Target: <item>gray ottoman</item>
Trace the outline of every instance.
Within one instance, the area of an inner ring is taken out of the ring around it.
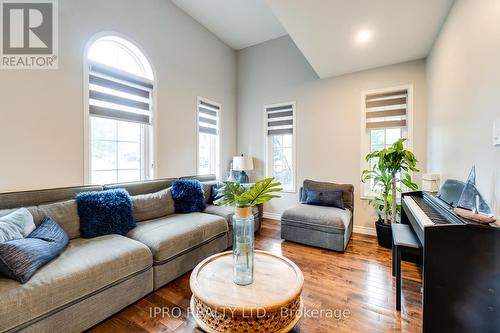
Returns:
[[[301,203],[284,211],[281,218],[281,237],[286,240],[290,241],[337,251],[344,252],[351,237],[353,225],[353,186],[349,185],[317,182],[306,180],[304,183],[304,188],[312,188],[320,190],[342,190],[344,202],[346,209],[311,205]],[[300,191],[301,201],[305,201],[303,187]]]

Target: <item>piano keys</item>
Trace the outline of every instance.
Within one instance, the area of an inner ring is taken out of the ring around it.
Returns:
[[[402,210],[401,223],[409,224],[419,239],[423,247],[423,332],[496,332],[500,332],[500,228],[475,223],[458,217],[453,211],[453,204],[440,198],[425,192],[410,192],[402,195]]]

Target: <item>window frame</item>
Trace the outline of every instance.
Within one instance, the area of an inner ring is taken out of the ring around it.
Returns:
[[[264,105],[263,110],[264,132],[264,146],[265,156],[264,161],[265,173],[266,177],[272,177],[271,167],[270,162],[270,137],[268,134],[268,123],[267,110],[268,108],[286,106],[291,104],[293,113],[292,117],[293,121],[292,127],[293,131],[292,136],[292,169],[293,167],[292,174],[293,180],[292,185],[292,189],[287,190],[285,189],[279,192],[286,193],[297,193],[297,150],[297,130],[296,101],[291,101],[289,102],[283,102],[272,104],[268,104]]]
[[[145,141],[141,146],[141,153],[145,157],[141,167],[141,180],[153,179],[157,173],[157,133],[156,110],[158,85],[156,71],[154,66],[149,57],[140,44],[123,34],[113,31],[102,31],[92,36],[87,42],[84,49],[83,58],[83,111],[84,115],[83,124],[83,148],[84,154],[83,158],[84,170],[84,184],[88,185],[92,184],[91,179],[92,170],[91,169],[92,153],[91,146],[92,142],[91,123],[91,116],[89,110],[90,101],[89,64],[89,51],[92,45],[98,40],[105,37],[115,37],[120,38],[134,45],[140,51],[151,68],[152,76],[152,81],[154,85],[151,96],[151,107],[150,114],[151,123],[145,131],[141,130],[141,135]],[[143,178],[143,172],[146,168],[149,170],[147,178]]]
[[[196,103],[196,152],[196,174],[200,176],[199,161],[200,156],[199,152],[200,144],[199,134],[200,136],[199,127],[199,106],[201,101],[210,104],[214,105],[219,107],[217,118],[218,119],[217,126],[216,146],[217,152],[216,150],[215,173],[216,179],[222,179],[221,170],[222,170],[221,163],[222,141],[222,104],[201,96],[197,96]]]
[[[131,123],[138,124],[140,127],[140,152],[141,156],[140,169],[140,180],[138,181],[151,179],[151,169],[148,165],[151,160],[150,156],[151,154],[150,150],[146,147],[150,147],[151,125],[147,125],[130,122]],[[93,118],[97,118],[108,119],[115,121],[119,121],[119,120],[110,118],[100,117],[94,117],[91,115],[89,115],[89,137],[90,141],[89,142],[90,145],[89,150],[90,155],[89,166],[89,183],[91,180],[93,171],[115,171],[117,172],[122,171],[133,170],[131,169],[119,169],[119,168],[107,170],[92,170],[92,127],[91,123]],[[127,143],[127,141],[123,141],[118,139],[118,129],[116,135],[117,135],[116,140],[99,140],[102,141],[106,141],[111,142],[117,145],[116,157],[118,163],[118,147],[119,143]],[[103,184],[93,183],[95,185],[101,185]],[[117,182],[120,183],[120,182],[117,176]]]
[[[412,83],[408,84],[372,90],[363,91],[361,94],[361,145],[360,168],[360,175],[363,170],[370,168],[369,163],[364,159],[369,152],[371,147],[371,141],[370,134],[366,127],[366,99],[367,95],[389,93],[401,90],[407,90],[406,124],[407,149],[413,150],[413,121],[414,99],[414,88]],[[360,184],[361,192],[361,199],[370,200],[374,198],[378,193],[371,191],[370,185],[369,181],[364,183],[361,180]],[[400,127],[386,127],[389,128],[402,128]]]

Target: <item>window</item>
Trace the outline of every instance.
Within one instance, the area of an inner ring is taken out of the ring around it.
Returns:
[[[285,103],[285,104],[265,106],[267,146],[267,154],[266,173],[268,177],[274,177],[277,181],[281,182],[284,191],[292,192],[295,191],[295,138],[294,134],[295,128],[295,103]]]
[[[372,161],[370,166],[364,159],[367,153],[390,147],[396,141],[402,138],[406,138],[409,140],[404,144],[411,145],[411,109],[412,91],[411,87],[400,88],[368,93],[363,93],[363,138],[364,146],[362,160],[362,169],[372,168],[377,161]],[[369,197],[374,196],[377,189],[373,181],[363,184],[365,197]]]
[[[215,175],[220,176],[219,171],[219,144],[220,140],[219,117],[221,106],[220,104],[202,98],[198,98],[198,175]]]
[[[153,176],[152,127],[153,95],[154,84],[152,70],[150,65],[140,50],[133,44],[122,38],[111,36],[107,36],[98,39],[90,46],[87,58],[88,70],[88,78],[89,146],[89,182],[93,184],[100,184],[133,181],[148,179]]]

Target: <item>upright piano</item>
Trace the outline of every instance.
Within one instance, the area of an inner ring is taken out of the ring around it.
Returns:
[[[434,195],[421,191],[402,194],[402,214],[401,223],[409,224],[419,239],[423,247],[423,331],[433,333],[455,332],[500,333],[500,228],[476,223],[463,219],[454,213],[453,209],[457,201],[456,192]]]

